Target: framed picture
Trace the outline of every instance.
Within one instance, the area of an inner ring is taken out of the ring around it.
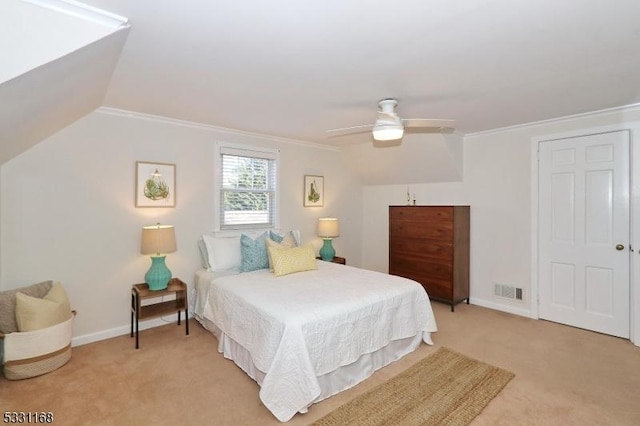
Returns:
[[[138,161],[136,164],[136,180],[135,207],[175,207],[176,203],[176,168],[175,164],[155,163]]]
[[[305,175],[304,178],[304,199],[303,203],[304,207],[322,207],[324,200],[324,180],[323,176]]]

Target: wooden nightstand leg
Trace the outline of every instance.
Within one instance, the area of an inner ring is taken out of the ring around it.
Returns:
[[[182,311],[178,310],[178,318],[177,325],[180,326],[181,322],[181,312]]]
[[[185,308],[185,319],[186,335],[189,335],[189,327],[188,312],[188,308]]]
[[[136,349],[139,349],[139,321],[140,311],[139,313],[141,301],[136,297],[135,304],[136,304],[135,321],[135,333],[136,345]]]

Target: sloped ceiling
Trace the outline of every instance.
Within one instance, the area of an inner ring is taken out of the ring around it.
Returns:
[[[114,68],[126,39],[129,27],[124,19],[119,19],[84,11],[84,16],[69,14],[70,9],[79,14],[83,9],[73,8],[62,11],[50,6],[67,5],[55,0],[35,1],[3,0],[0,5],[0,47],[8,65],[0,68],[0,164],[19,154],[35,144],[100,106],[103,101]]]
[[[463,134],[640,102],[640,2],[636,0],[573,0],[551,1],[473,0],[328,0],[320,1],[276,0],[260,2],[184,0],[81,0],[86,3],[128,17],[133,27],[104,102],[108,106],[248,131],[339,146],[372,142],[369,134],[328,139],[327,129],[373,123],[379,99],[390,97],[399,98],[398,114],[405,118],[456,118],[458,132]]]
[[[598,110],[640,102],[640,1],[569,0],[557,1],[463,0],[362,0],[310,2],[275,0],[267,2],[209,2],[201,0],[82,0],[84,4],[126,17],[122,26],[103,36],[95,28],[70,30],[66,21],[8,5],[48,2],[63,4],[63,0],[3,0],[0,4],[0,46],[19,58],[33,47],[49,55],[38,67],[29,71],[7,70],[20,75],[0,85],[0,144],[1,162],[100,105],[232,129],[342,147],[363,144],[360,155],[387,161],[368,133],[331,138],[325,133],[329,129],[373,123],[378,100],[392,96],[400,101],[398,112],[402,118],[449,118],[457,120],[457,135]],[[423,143],[434,140],[430,153],[423,152],[424,169],[395,167],[399,170],[422,170],[406,179],[424,181],[457,175],[461,157],[443,137],[423,134]],[[451,166],[437,177],[424,170],[437,170],[446,162]],[[414,155],[399,154],[397,162],[419,157]],[[419,149],[408,134],[406,148]],[[362,171],[365,183],[379,180]],[[75,37],[92,33],[90,42]],[[435,150],[452,159],[444,162]],[[396,181],[402,173],[389,173]],[[69,37],[58,35],[63,27]],[[5,41],[19,37],[15,45]],[[80,39],[80,46],[69,45]]]

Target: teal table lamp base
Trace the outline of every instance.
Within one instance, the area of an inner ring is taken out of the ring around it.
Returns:
[[[332,239],[330,238],[324,238],[324,243],[319,252],[321,258],[325,261],[331,261],[335,256],[335,250],[332,245]]]
[[[166,256],[151,256],[152,264],[150,268],[145,275],[145,282],[149,285],[149,289],[154,291],[167,289],[169,280],[172,278],[172,274],[165,263]]]

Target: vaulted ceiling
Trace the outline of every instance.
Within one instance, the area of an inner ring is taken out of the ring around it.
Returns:
[[[0,165],[102,105],[113,72],[126,38],[129,27],[124,18],[90,10],[73,3],[69,4],[59,0],[2,0],[0,4],[0,95]]]
[[[88,108],[100,105],[246,131],[339,146],[371,141],[370,133],[329,139],[325,130],[373,123],[378,100],[391,96],[399,100],[398,113],[405,118],[449,118],[457,120],[458,135],[640,102],[640,1],[564,0],[560,1],[464,0],[325,0],[321,2],[282,0],[244,2],[195,0],[80,0],[86,4],[127,18],[131,28],[120,32],[115,42],[90,43],[85,46],[86,58],[70,66],[74,72],[103,61],[102,72],[88,72],[86,88],[92,81],[100,88]],[[8,111],[16,97],[30,97],[35,105],[39,95],[26,88],[6,90],[15,79],[0,84],[0,111]],[[0,41],[15,40],[13,52],[29,51],[33,35],[5,25],[0,29]],[[40,28],[44,37],[53,37],[43,18],[33,13],[22,18],[32,31]],[[20,2],[37,3],[42,0],[3,0],[4,4]],[[3,62],[15,59],[3,54]],[[12,126],[7,119],[1,126]]]
[[[640,2],[636,0],[522,0],[335,0],[313,1],[285,0],[257,1],[157,0],[82,0],[87,3],[129,18],[132,28],[107,93],[104,105],[231,128],[335,145],[370,141],[370,134],[330,139],[325,135],[328,129],[373,123],[378,100],[391,96],[400,99],[398,111],[403,118],[455,118],[462,134],[640,102]]]

